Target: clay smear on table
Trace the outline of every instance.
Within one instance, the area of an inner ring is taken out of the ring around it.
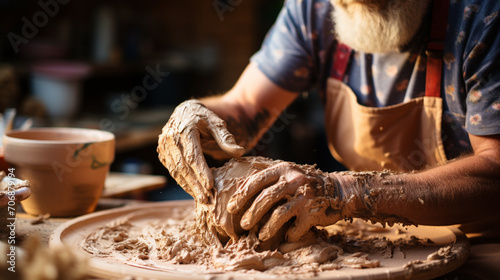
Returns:
[[[191,209],[181,209],[162,220],[152,220],[144,225],[134,224],[133,217],[136,213],[116,220],[87,236],[83,241],[82,248],[96,257],[111,258],[130,264],[160,269],[171,264],[195,264],[205,272],[242,271],[261,271],[272,274],[314,274],[318,272],[346,268],[372,268],[380,266],[379,259],[370,259],[367,255],[375,255],[381,258],[392,258],[395,253],[404,256],[405,250],[419,246],[432,245],[432,240],[421,240],[413,236],[408,236],[402,228],[383,227],[379,224],[372,225],[359,220],[352,223],[341,221],[330,227],[314,229],[297,243],[285,242],[278,237],[265,242],[259,241],[255,231],[242,232],[236,227],[237,232],[221,234],[219,229],[221,221],[228,223],[239,221],[240,217],[228,217],[224,207],[238,182],[276,162],[268,159],[258,157],[232,160],[222,167],[213,170],[216,190],[214,203],[195,206],[196,214]]]

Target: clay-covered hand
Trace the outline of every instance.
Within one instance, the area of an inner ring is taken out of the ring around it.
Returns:
[[[289,227],[286,233],[286,240],[296,242],[314,226],[325,226],[333,224],[342,218],[342,189],[335,176],[321,171],[312,166],[295,164],[288,162],[279,162],[251,176],[240,185],[227,204],[228,212],[234,214],[244,212],[240,224],[243,229],[247,230],[259,225],[259,239],[265,241],[271,238],[288,222],[295,218],[294,222]],[[261,225],[261,219],[272,209],[271,215],[265,224]],[[243,208],[254,197],[252,204],[245,212]]]
[[[207,108],[200,102],[196,100],[188,100],[177,106],[166,125],[165,125],[159,138],[157,151],[159,155],[159,159],[168,170],[177,183],[199,203],[206,203],[209,197],[212,197],[213,181],[212,173],[203,156],[205,145],[209,145],[210,149],[214,149],[213,141],[217,144],[219,151],[223,151],[228,157],[239,157],[244,153],[245,149],[237,144],[233,135],[227,130],[225,122],[214,113]]]

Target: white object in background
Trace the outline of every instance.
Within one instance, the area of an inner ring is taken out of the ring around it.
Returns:
[[[74,117],[78,110],[81,92],[82,80],[90,71],[90,66],[80,63],[60,62],[48,62],[33,66],[32,85],[32,90],[35,97],[44,104],[51,119],[66,119]]]

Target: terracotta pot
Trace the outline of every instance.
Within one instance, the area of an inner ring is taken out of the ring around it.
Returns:
[[[21,202],[24,210],[29,214],[36,215],[49,213],[53,217],[64,217],[81,215],[92,212],[98,203],[110,165],[114,159],[115,145],[115,139],[113,134],[109,132],[91,129],[71,128],[33,128],[25,131],[15,130],[6,133],[3,138],[5,151],[4,157],[7,162],[14,170],[16,177],[29,180],[31,185],[31,197]]]

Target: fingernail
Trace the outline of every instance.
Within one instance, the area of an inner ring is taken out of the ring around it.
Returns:
[[[263,227],[259,233],[259,240],[263,241],[267,241],[271,237],[269,232],[264,226],[264,229]]]
[[[234,214],[238,211],[237,206],[233,199],[230,199],[230,200],[227,206],[227,210],[230,214]]]
[[[245,150],[243,147],[237,144],[231,144],[232,148],[236,149],[234,150],[240,150],[238,151]]]
[[[249,230],[250,228],[250,223],[251,225],[250,221],[246,220],[248,219],[242,218],[242,220],[240,222],[240,226],[245,230]]]
[[[245,148],[242,147],[236,144],[230,144],[228,145],[232,152],[233,156],[242,156],[245,152]]]

